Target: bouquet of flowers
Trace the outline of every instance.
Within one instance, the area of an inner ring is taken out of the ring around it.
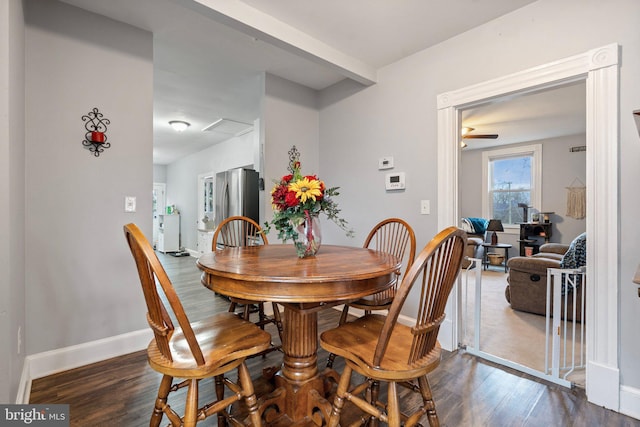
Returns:
[[[318,217],[321,212],[346,232],[347,236],[353,236],[353,231],[349,229],[346,221],[339,217],[340,210],[332,197],[339,195],[338,187],[326,188],[324,182],[318,179],[316,175],[303,175],[300,171],[301,165],[294,146],[290,153],[291,161],[289,169],[292,173],[284,176],[276,182],[271,192],[274,216],[272,221],[265,223],[265,232],[269,231],[271,226],[275,227],[278,232],[278,238],[285,242],[289,240],[293,241],[299,257],[313,256],[320,246],[320,237],[313,228],[313,219]]]

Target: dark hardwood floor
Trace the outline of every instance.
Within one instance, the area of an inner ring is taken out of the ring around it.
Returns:
[[[588,403],[582,389],[569,390],[490,363],[461,352],[445,353],[441,365],[429,376],[441,425],[450,427],[465,426],[580,426],[640,426],[640,421]],[[64,403],[70,405],[71,418],[70,425],[79,427],[108,426],[134,427],[148,425],[161,376],[147,365],[145,350],[33,380],[30,403]],[[227,310],[229,302],[200,285],[200,274],[192,257],[175,257],[158,254],[173,282],[192,322],[215,312]],[[276,351],[261,357],[250,359],[248,364],[258,392],[267,384],[262,378],[262,369],[278,365],[282,354]],[[319,313],[319,331],[335,326],[339,318],[339,311],[325,310]],[[205,401],[213,399],[213,388],[202,384],[201,399]],[[402,404],[409,406],[414,404],[416,396],[403,389]],[[170,404],[181,413],[184,396],[176,395]],[[216,417],[212,417],[197,425],[216,426]],[[320,367],[324,366],[327,354],[322,348],[319,355]],[[275,327],[268,325],[267,330],[278,340]],[[338,358],[334,366],[340,372],[343,366]]]

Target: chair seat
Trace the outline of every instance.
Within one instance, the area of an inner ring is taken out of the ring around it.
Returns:
[[[246,216],[232,216],[221,221],[214,233],[212,240],[212,250],[215,252],[219,250],[226,250],[225,248],[254,246],[269,243],[266,235],[256,221]],[[276,303],[272,303],[273,311],[273,316],[266,315],[264,309],[264,301],[256,301],[233,297],[228,297],[231,302],[229,308],[229,312],[235,312],[238,305],[244,306],[240,316],[249,321],[251,313],[258,313],[258,321],[254,323],[264,330],[266,324],[272,323],[276,326],[281,343],[283,340],[283,328],[278,308]],[[255,354],[256,356],[281,349],[281,345],[272,344],[266,351]]]
[[[269,333],[256,327],[253,323],[242,319],[233,313],[223,312],[192,324],[192,328],[200,347],[205,360],[205,365],[199,367],[193,357],[186,340],[180,328],[175,329],[169,341],[173,361],[163,356],[157,346],[156,339],[152,340],[147,349],[150,366],[157,371],[177,378],[204,378],[209,377],[217,370],[223,367],[225,371],[229,369],[226,365],[230,362],[241,363],[244,358],[261,352],[269,348],[271,340]]]
[[[341,325],[336,328],[323,332],[320,338],[321,346],[330,352],[343,357],[347,363],[352,363],[354,368],[365,376],[377,379],[397,381],[415,378],[425,375],[439,365],[441,358],[441,348],[438,342],[427,355],[417,362],[411,365],[408,364],[411,343],[414,337],[411,328],[396,322],[396,324],[384,357],[379,367],[373,366],[374,353],[386,317],[382,315],[371,314]]]

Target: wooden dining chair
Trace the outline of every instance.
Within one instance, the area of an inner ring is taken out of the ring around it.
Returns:
[[[342,409],[347,399],[371,418],[363,418],[363,422],[370,420],[374,426],[380,421],[387,423],[390,427],[415,425],[425,413],[431,426],[438,426],[439,422],[427,377],[440,363],[441,349],[437,339],[439,328],[445,317],[445,305],[460,269],[466,243],[466,232],[455,227],[449,227],[436,235],[420,253],[399,286],[387,316],[376,314],[370,314],[322,333],[319,341],[323,348],[344,358],[346,367],[340,377],[328,426],[336,427],[339,423]],[[403,414],[401,410],[397,385],[402,385],[422,395],[422,405],[410,414]],[[416,319],[413,327],[398,323],[398,318],[410,291],[420,301],[412,301],[411,311],[402,313]],[[388,382],[386,405],[378,401],[379,382]],[[365,377],[364,382],[350,387],[353,370]],[[421,288],[412,290],[415,284]]]
[[[171,282],[148,241],[135,223],[124,225],[125,236],[136,264],[147,308],[147,320],[155,336],[147,347],[148,361],[152,368],[163,375],[149,426],[158,427],[165,414],[172,426],[194,427],[198,422],[214,414],[218,414],[218,426],[224,426],[228,421],[236,425],[241,421],[234,418],[227,410],[236,401],[243,400],[249,412],[248,420],[253,427],[261,424],[254,388],[245,361],[247,357],[261,353],[269,347],[271,338],[269,334],[253,324],[233,314],[224,312],[194,323],[190,322]],[[199,407],[199,381],[208,378],[215,378],[216,400]],[[187,386],[184,415],[180,416],[168,403],[169,394]],[[232,382],[225,374],[237,369],[237,383]],[[225,388],[231,391],[225,399]]]
[[[403,260],[408,249],[408,255],[406,259],[405,273],[410,268],[415,257],[416,249],[416,239],[415,234],[411,226],[404,220],[397,218],[388,218],[375,225],[369,233],[362,247],[393,254]],[[339,324],[343,324],[347,320],[350,307],[364,310],[365,314],[369,314],[373,311],[389,310],[397,289],[397,284],[403,272],[399,271],[396,274],[396,281],[394,285],[386,290],[344,305]],[[335,358],[335,354],[331,353],[327,360],[327,367],[332,369]]]
[[[214,233],[212,241],[212,250],[215,251],[230,247],[237,247],[252,246],[268,244],[268,240],[266,234],[262,230],[258,223],[250,218],[243,216],[233,216],[225,219],[219,224]],[[258,320],[257,324],[263,329],[266,324],[271,323],[276,325],[281,342],[282,342],[283,328],[280,313],[276,303],[272,303],[273,313],[272,317],[265,314],[263,301],[253,301],[232,297],[230,299],[231,303],[229,308],[229,312],[235,312],[238,306],[243,306],[242,316],[245,320],[249,320],[253,307],[258,314]],[[282,346],[272,346],[271,350],[279,349]]]

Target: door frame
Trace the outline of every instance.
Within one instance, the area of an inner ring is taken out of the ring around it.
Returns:
[[[594,321],[587,322],[586,346],[587,356],[586,394],[590,402],[618,411],[620,399],[618,298],[619,277],[618,174],[619,137],[618,133],[619,77],[619,45],[612,43],[583,53],[482,83],[438,95],[438,229],[453,225],[459,226],[459,184],[458,180],[460,156],[459,133],[462,110],[510,94],[522,94],[563,85],[570,82],[586,81],[586,120],[587,214],[586,218],[587,244],[587,257],[586,316]],[[440,337],[443,347],[451,350],[457,347],[459,333],[457,300],[459,289],[455,287],[447,307],[447,322],[442,325]]]
[[[215,181],[216,171],[210,171],[204,173],[198,174],[197,179],[197,229],[205,229],[206,227],[202,220],[203,219],[204,205],[204,183],[207,178],[213,177],[214,181],[214,188],[215,186]],[[214,217],[209,220],[213,221]],[[214,196],[215,199],[215,193]]]
[[[153,218],[153,225],[152,232],[153,244],[155,248],[157,242],[159,230],[159,220],[156,216],[163,214],[166,206],[166,183],[153,182],[153,191],[154,193],[159,190],[162,194],[161,198],[158,198],[156,204],[156,211],[152,212]],[[158,206],[161,204],[163,206]]]

